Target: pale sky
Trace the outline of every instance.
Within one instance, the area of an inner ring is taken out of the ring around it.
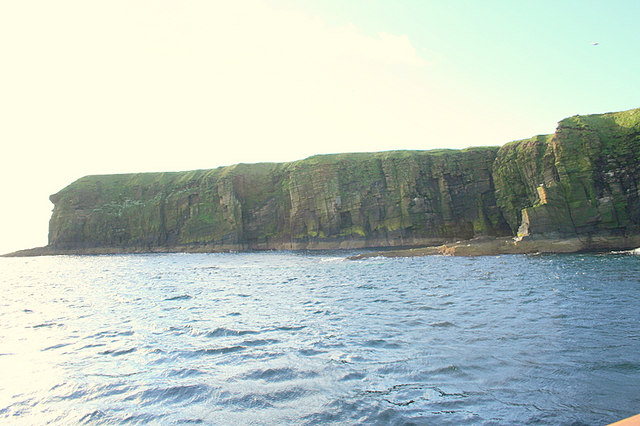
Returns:
[[[289,161],[320,153],[445,148],[496,145],[554,131],[557,121],[570,115],[607,112],[640,107],[640,2],[633,0],[478,1],[438,0],[239,0],[235,1],[171,0],[21,0],[0,2],[0,139],[2,146],[0,230],[0,253],[46,244],[51,205],[47,197],[84,175],[94,174],[210,168],[242,162]]]

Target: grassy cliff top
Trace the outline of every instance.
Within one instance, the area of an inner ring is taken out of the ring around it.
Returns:
[[[400,160],[418,157],[440,158],[450,156],[465,155],[471,153],[496,153],[500,149],[516,149],[520,144],[536,141],[547,143],[554,135],[539,135],[531,138],[510,142],[502,146],[471,147],[463,149],[397,150],[378,152],[367,152],[345,153],[315,155],[301,160],[283,163],[263,163],[247,164],[243,163],[209,169],[173,172],[153,172],[84,176],[50,197],[54,203],[69,190],[78,191],[95,189],[99,186],[120,187],[126,186],[131,187],[162,187],[183,186],[192,182],[210,179],[215,180],[241,175],[266,176],[270,173],[313,166],[338,164],[344,162],[355,163],[376,160]],[[640,108],[625,111],[600,114],[578,115],[561,120],[558,124],[558,130],[563,128],[586,129],[596,131],[603,140],[613,143],[622,136],[640,133]]]
[[[173,186],[183,186],[188,183],[210,179],[215,180],[241,175],[246,176],[265,176],[273,172],[325,165],[331,165],[345,162],[356,163],[374,160],[400,160],[418,157],[437,157],[463,155],[469,153],[498,152],[499,146],[494,147],[471,147],[463,149],[405,150],[327,154],[314,155],[305,159],[281,163],[254,163],[250,164],[242,163],[210,169],[203,169],[187,171],[165,172],[150,172],[100,175],[88,175],[77,180],[50,197],[54,203],[69,191],[95,190],[98,186],[105,187],[134,187],[138,186],[145,187],[155,186],[169,188]]]
[[[624,128],[629,129],[640,129],[640,107],[634,109],[618,112],[612,112],[600,114],[578,115],[566,118],[559,122],[559,126],[574,127],[589,127],[598,130],[598,129],[607,130]]]

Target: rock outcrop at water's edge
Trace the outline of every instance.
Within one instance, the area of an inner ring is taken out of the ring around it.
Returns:
[[[501,147],[485,147],[460,150],[408,151],[322,155],[290,163],[241,164],[214,169],[183,172],[86,176],[51,196],[54,208],[50,223],[49,246],[17,254],[98,253],[172,251],[213,251],[267,249],[309,249],[430,246],[404,253],[467,255],[503,253],[560,252],[602,249],[626,249],[640,246],[640,108],[623,112],[571,117],[561,121],[554,134],[509,143]]]

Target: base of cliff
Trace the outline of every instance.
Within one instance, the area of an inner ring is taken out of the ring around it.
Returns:
[[[521,239],[507,238],[492,238],[486,237],[435,246],[398,250],[371,252],[349,257],[350,260],[357,260],[375,257],[409,257],[435,255],[456,256],[490,256],[508,254],[574,253],[580,252],[629,250],[640,247],[640,235],[632,236],[604,236],[584,238],[580,237],[564,238],[525,238]]]
[[[617,251],[630,250],[640,247],[640,234],[632,236],[600,236],[557,238],[527,237],[519,239],[508,237],[480,237],[475,239],[445,243],[435,241],[428,245],[412,248],[385,250],[365,253],[349,257],[350,261],[375,257],[409,257],[435,255],[456,256],[487,256],[507,254],[570,253],[594,251]],[[368,248],[360,244],[343,242],[339,244],[324,243],[306,244],[282,244],[265,247],[244,247],[240,245],[186,245],[167,247],[103,247],[71,248],[67,249],[48,246],[22,250],[2,255],[0,257],[23,257],[65,255],[98,255],[121,254],[170,253],[217,253],[243,251],[284,250],[350,250]],[[385,247],[383,244],[376,247]]]
[[[47,256],[70,255],[99,255],[122,254],[138,254],[161,253],[219,253],[239,251],[236,247],[218,247],[202,246],[199,245],[195,246],[156,247],[102,247],[82,248],[64,249],[47,246],[21,250],[6,254],[0,255],[0,257],[24,257]]]
[[[433,246],[443,244],[445,240],[438,238],[338,238],[323,238],[321,239],[314,239],[287,241],[273,241],[265,243],[205,244],[187,244],[159,246],[132,246],[98,247],[66,247],[46,246],[23,250],[1,255],[3,257],[22,257],[64,255],[94,255],[117,254],[168,253],[215,253],[278,250],[298,251],[303,250],[342,250],[399,248]]]

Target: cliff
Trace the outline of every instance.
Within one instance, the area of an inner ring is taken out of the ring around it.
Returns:
[[[536,247],[531,241],[574,239],[580,242],[578,249],[630,247],[640,241],[640,108],[624,112],[572,117],[561,121],[554,135],[539,136],[498,147],[469,148],[462,150],[408,151],[322,155],[290,163],[241,164],[214,169],[184,172],[86,176],[50,197],[54,205],[46,253],[63,252],[206,251],[256,249],[344,248],[440,245],[450,241],[514,236],[523,243],[519,247]]]
[[[165,247],[187,247],[205,250],[395,246],[427,244],[482,234],[507,234],[509,230],[496,204],[491,172],[498,148],[471,148],[466,150],[403,151],[368,154],[344,154],[316,156],[292,163],[238,165],[214,169],[175,173],[154,173],[83,177],[50,198],[55,206],[50,224],[49,246],[61,250],[107,247],[141,250]]]
[[[531,239],[556,238],[580,238],[590,248],[598,248],[599,238],[607,249],[606,239],[622,241],[640,234],[640,108],[617,113],[571,117],[560,121],[554,135],[537,137],[504,145],[498,153],[493,171],[496,188],[496,200],[513,234]]]

